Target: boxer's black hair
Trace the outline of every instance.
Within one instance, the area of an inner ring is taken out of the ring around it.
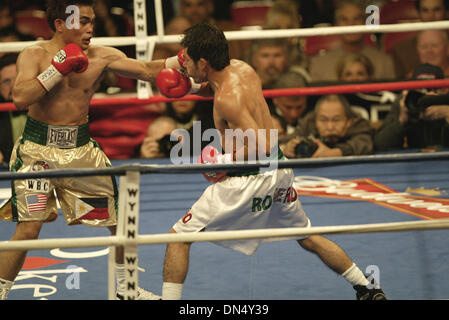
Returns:
[[[212,68],[216,70],[221,70],[230,64],[228,43],[223,32],[217,27],[211,24],[205,23],[201,23],[191,27],[184,32],[184,36],[180,44],[187,49],[187,53],[195,63],[199,61],[201,57],[208,61]]]
[[[46,12],[47,20],[49,27],[54,31],[56,31],[54,21],[58,19],[66,20],[70,13],[66,13],[67,7],[71,5],[88,6],[94,7],[95,3],[95,0],[47,0]]]

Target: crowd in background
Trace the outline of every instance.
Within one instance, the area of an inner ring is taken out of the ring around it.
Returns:
[[[274,125],[279,131],[279,144],[287,157],[329,157],[367,154],[409,148],[432,150],[449,146],[449,100],[446,89],[437,90],[364,93],[318,96],[290,96],[267,99]],[[442,79],[449,75],[449,46],[447,29],[395,34],[345,34],[336,36],[229,41],[230,57],[243,60],[250,64],[261,78],[263,89],[298,88],[317,85],[413,79]],[[447,20],[449,4],[447,0],[400,0],[396,1],[330,0],[286,0],[264,1],[269,4],[260,23],[243,25],[233,13],[239,1],[201,0],[162,1],[166,34],[181,34],[192,25],[205,21],[216,24],[224,31],[248,29],[284,29],[360,25],[365,24],[369,15],[364,11],[369,4],[379,6],[381,23],[423,22]],[[202,131],[213,127],[212,102],[196,102],[168,103],[151,110],[158,110],[138,136],[134,137],[130,154],[120,157],[135,157],[152,158],[169,156],[170,149],[166,137],[176,128],[192,130],[193,121],[202,121]],[[45,27],[29,29],[30,11],[36,16],[45,12],[45,0],[3,0],[0,5],[0,42],[39,40],[51,38],[51,33]],[[95,8],[96,18],[95,36],[100,37],[116,37],[133,35],[133,1],[113,0],[97,0]],[[3,133],[0,138],[0,163],[7,164],[12,143],[23,127],[23,112],[0,112]],[[11,91],[15,76],[15,54],[0,53],[0,102],[11,101]],[[135,92],[136,81],[121,78],[113,74],[107,74],[100,89],[104,93]],[[157,44],[152,59],[161,59],[176,55],[181,48],[179,44]],[[146,1],[148,34],[156,34],[156,24],[153,1]],[[131,57],[135,56],[134,47],[118,47]],[[92,107],[91,122],[99,118]],[[113,121],[127,121],[124,117]]]

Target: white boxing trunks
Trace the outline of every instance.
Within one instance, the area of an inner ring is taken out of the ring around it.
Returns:
[[[183,218],[182,218],[172,227],[177,233],[198,232],[203,230],[214,231],[294,227],[310,227],[311,224],[302,207],[293,184],[294,175],[292,169],[278,169],[253,175],[228,177],[217,183],[210,185]],[[236,250],[248,255],[254,254],[261,243],[273,241],[281,239],[265,238],[267,239],[233,240],[213,242],[218,245]],[[294,239],[301,239],[306,237],[294,237]]]

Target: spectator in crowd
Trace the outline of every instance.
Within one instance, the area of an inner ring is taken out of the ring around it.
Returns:
[[[269,9],[265,18],[264,29],[296,29],[301,27],[301,17],[298,13],[297,4],[291,0],[279,0],[274,2],[272,7]],[[289,46],[288,50],[290,63],[292,69],[295,69],[299,72],[309,81],[310,77],[307,71],[308,67],[308,59],[304,52],[302,40],[298,37],[287,38]]]
[[[147,30],[148,34],[153,34],[157,32],[157,26],[155,6],[155,0],[145,0],[146,7],[147,19]],[[178,9],[176,6],[178,5],[179,1],[175,4],[174,1],[166,0],[161,1],[163,21],[167,22],[173,19],[176,15]],[[134,10],[134,5],[133,1],[129,1],[128,4],[131,14],[131,16]],[[123,7],[122,0],[110,0],[113,1],[117,1],[116,6]]]
[[[274,83],[279,76],[290,68],[289,60],[288,43],[286,39],[274,38],[276,39],[259,39],[253,40],[249,51],[247,61],[255,70],[261,79],[263,89],[271,89]]]
[[[168,43],[164,44],[156,44],[155,49],[153,55],[153,60],[167,58],[172,56],[176,56],[182,48],[180,43]],[[165,34],[170,35],[182,35],[187,28],[191,27],[190,21],[186,18],[182,16],[177,16],[170,20],[167,25],[165,29]]]
[[[402,79],[408,77],[419,64],[424,63],[420,60],[416,50],[417,46],[417,37],[416,35],[408,39],[399,43],[392,48],[391,55],[394,61],[395,68],[397,77]],[[416,0],[416,7],[420,21],[425,22],[444,20],[448,18],[448,2],[445,0]]]
[[[213,0],[179,0],[179,5],[178,9],[179,15],[185,17],[190,21],[191,25],[195,25],[201,22],[206,22],[217,25],[222,31],[235,31],[241,29],[231,20],[216,20],[213,18],[215,9]],[[241,41],[235,40],[233,41],[229,41],[229,54],[231,59],[242,59],[245,51],[248,46],[247,41]]]
[[[362,155],[371,154],[373,150],[373,142],[372,129],[368,120],[362,118],[353,112],[349,104],[342,96],[336,95],[327,95],[322,97],[317,101],[314,111],[307,114],[304,118],[300,120],[295,133],[295,137],[281,147],[285,155],[290,158],[311,157],[315,158],[324,157],[337,157],[355,155]]]
[[[333,20],[335,4],[335,0],[294,0],[298,5],[300,13],[302,17],[302,27],[307,28],[313,27],[317,25],[328,25],[332,24]]]
[[[127,22],[124,16],[128,14],[123,9],[115,7],[115,11],[112,10],[113,6],[112,5],[111,0],[96,0],[94,9],[96,14],[95,21],[95,27],[94,32],[96,37],[110,37],[129,36]],[[121,77],[110,71],[106,71],[100,85],[99,91],[101,92],[114,93],[119,91],[118,88],[122,89],[134,90],[135,84],[135,80]],[[120,46],[122,47],[116,47],[130,57],[135,57],[135,46]],[[122,11],[120,15],[113,13]]]
[[[95,25],[95,36],[100,37],[109,37],[128,36],[127,31],[127,26],[125,20],[118,17],[118,16],[111,13],[111,5],[110,0],[96,0],[95,5],[96,22]]]
[[[15,142],[22,134],[25,124],[27,111],[4,111],[0,113],[0,126],[2,129],[2,133],[0,137],[0,163],[7,168],[13,147]],[[12,102],[12,90],[15,80],[17,72],[16,68],[17,54],[9,53],[0,58],[0,102]]]
[[[337,77],[335,73],[336,64],[342,56],[353,53],[361,53],[370,59],[374,66],[374,79],[394,79],[395,77],[393,61],[391,57],[383,52],[373,47],[366,45],[364,39],[364,34],[344,34],[340,36],[341,40],[341,45],[337,48],[329,51],[323,55],[317,55],[311,58],[310,65],[310,74],[313,82],[330,82],[337,81]],[[342,0],[338,5],[335,12],[335,24],[338,26],[363,25],[366,19],[365,8],[361,6],[360,1],[354,0]]]
[[[30,35],[24,34],[16,30],[14,26],[7,26],[7,27],[0,29],[0,42],[10,42],[27,41],[31,41],[36,40],[34,36]],[[8,52],[0,52],[0,57],[4,56]]]
[[[11,7],[8,3],[4,2],[0,3],[0,29],[2,29],[8,27],[13,27],[14,25],[14,16],[13,11]]]
[[[384,91],[377,92],[345,94],[344,96],[348,101],[354,111],[358,113],[363,117],[372,121],[372,125],[376,127],[380,125],[379,121],[384,117],[385,112],[381,115],[378,114],[375,119],[371,119],[371,108],[381,106],[387,108],[381,108],[384,110],[389,108],[396,98],[396,94],[390,91]],[[337,62],[336,73],[339,81],[356,83],[372,81],[374,77],[374,67],[371,61],[367,57],[362,54],[350,54],[344,56]]]
[[[273,128],[277,130],[278,132],[278,139],[279,143],[280,143],[286,139],[287,135],[285,128],[283,126],[280,121],[280,118],[273,116],[272,117]]]
[[[170,139],[167,140],[166,136],[170,137],[171,132],[176,129],[176,122],[174,119],[167,116],[161,116],[152,121],[148,128],[147,134],[142,143],[139,147],[140,153],[140,157],[145,158],[162,158],[169,157],[171,148],[169,143]]]
[[[421,64],[431,64],[439,67],[442,69],[445,76],[449,76],[449,58],[448,54],[449,46],[448,35],[446,31],[442,30],[426,30],[418,33],[417,40],[417,45],[416,50],[418,54],[419,60]]]
[[[276,125],[281,128],[281,133],[288,134],[292,134],[298,124],[298,120],[304,116],[308,110],[307,109],[307,96],[301,95],[295,96],[281,96],[272,98],[269,105],[273,120]],[[297,88],[307,87],[307,83],[302,75],[294,71],[289,71],[282,74],[275,83],[273,87],[274,89]],[[278,134],[281,139],[283,134]]]
[[[362,54],[358,53],[354,54],[350,54],[342,56],[338,61],[336,65],[336,70],[337,77],[339,81],[348,82],[365,82],[373,79],[374,75],[374,68],[373,64],[369,58]]]
[[[214,128],[212,112],[212,104],[208,101],[198,101],[200,102],[180,100],[178,101],[173,101],[167,104],[165,112],[150,124],[148,128],[147,135],[144,139],[142,144],[137,148],[139,156],[145,158],[153,158],[170,157],[170,151],[172,146],[179,142],[170,142],[169,134],[176,129],[184,129],[188,131],[190,138],[190,151],[192,156],[197,156],[194,152],[193,143],[195,138],[193,129],[194,121],[198,121],[197,124],[201,126],[201,135],[206,129]],[[203,147],[211,142],[201,141],[201,147],[198,151],[200,152]]]
[[[396,149],[411,148],[429,148],[439,146],[449,146],[449,97],[447,88],[433,91],[429,90],[410,91],[404,90],[392,106],[391,110],[387,116],[379,130],[375,133],[374,142],[375,151],[384,151]],[[442,69],[436,66],[428,64],[423,64],[415,68],[412,78],[416,80],[421,80],[442,79],[444,76]]]

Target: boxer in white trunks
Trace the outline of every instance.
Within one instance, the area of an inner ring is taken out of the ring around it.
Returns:
[[[224,154],[217,154],[217,150],[210,147],[202,153],[202,162],[227,163],[241,159],[261,159],[260,155],[273,159],[282,159],[283,155],[277,145],[277,141],[270,141],[269,129],[274,129],[265,99],[262,92],[261,82],[255,71],[247,64],[241,61],[229,59],[227,41],[222,31],[212,25],[203,23],[187,29],[182,41],[184,61],[179,66],[186,75],[193,78],[196,83],[208,83],[200,89],[203,94],[210,93],[214,98],[214,120],[216,128],[222,133]],[[208,179],[216,182],[209,186],[188,212],[173,227],[170,232],[175,233],[223,230],[293,227],[309,227],[310,222],[302,208],[293,185],[293,169],[275,169],[262,172],[248,172],[214,176],[209,174]],[[301,247],[315,254],[331,269],[342,276],[354,286],[357,299],[370,299],[383,300],[387,298],[379,287],[372,287],[365,276],[344,251],[335,243],[319,235],[296,238]],[[187,276],[191,243],[169,243],[166,250],[163,277],[162,299],[172,300],[181,299],[183,284]],[[258,132],[258,129],[266,129],[266,136],[256,135],[251,143],[246,142],[241,149],[226,150],[226,129]],[[222,241],[217,244],[237,250],[246,254],[253,254],[262,240],[245,240],[243,241]],[[159,87],[163,93],[168,95],[162,82]],[[258,150],[259,146],[265,146],[265,150]]]

